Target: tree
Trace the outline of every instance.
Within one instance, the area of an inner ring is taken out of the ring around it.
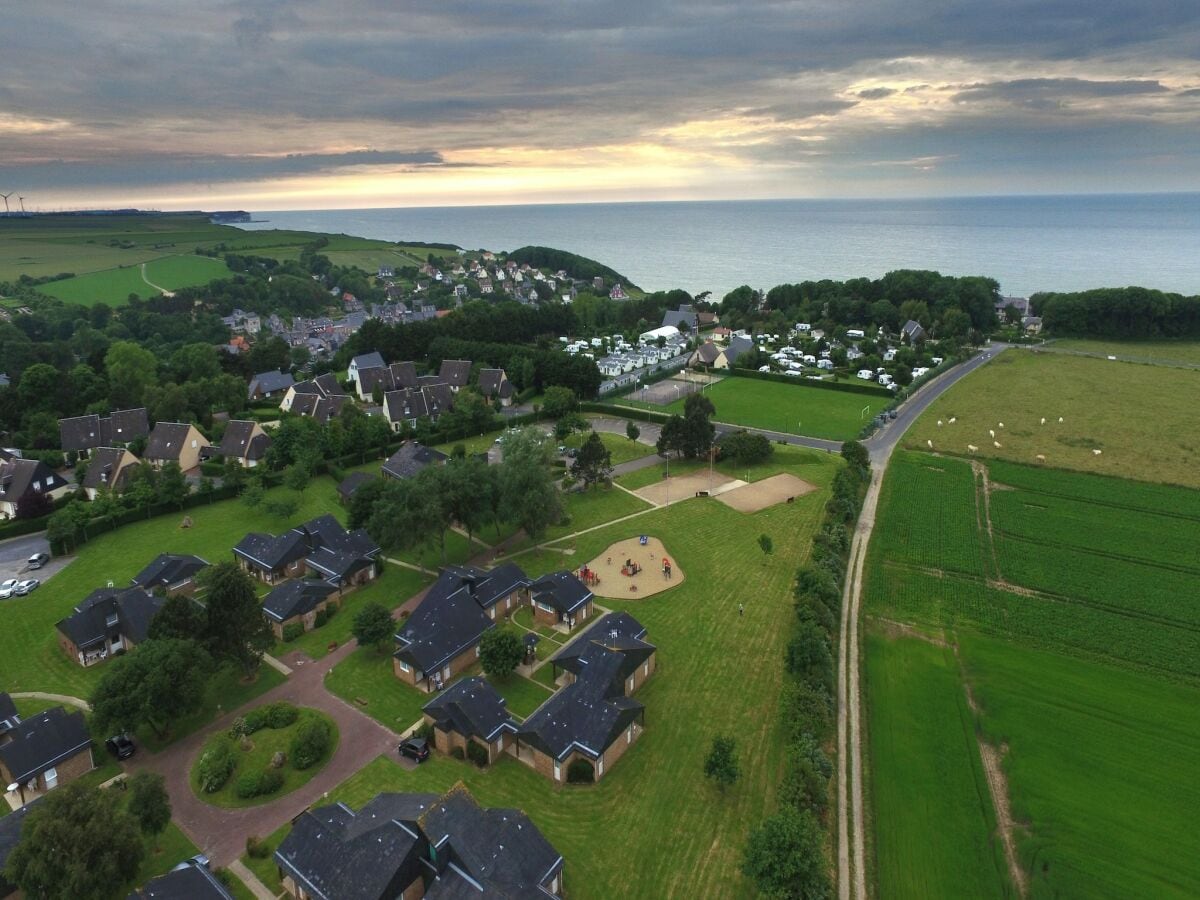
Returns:
[[[356,613],[353,621],[352,632],[361,647],[376,647],[382,649],[393,635],[395,631],[395,623],[386,607],[379,603],[373,602],[365,606]]]
[[[441,470],[442,498],[451,519],[467,530],[469,543],[475,533],[486,525],[496,505],[496,496],[498,489],[496,471],[480,458],[458,458]]]
[[[593,431],[583,444],[571,466],[571,475],[582,481],[586,487],[609,481],[613,471],[610,452],[604,444],[599,434]]]
[[[524,657],[524,647],[521,639],[514,630],[507,628],[493,628],[484,633],[480,641],[480,659],[483,670],[489,676],[504,678],[511,674]]]
[[[751,833],[743,855],[742,872],[755,882],[760,892],[766,896],[794,900],[825,900],[832,894],[822,846],[823,831],[812,813],[787,806],[758,825]]]
[[[578,410],[578,401],[575,392],[568,387],[556,386],[548,386],[545,391],[542,407],[543,413],[548,417],[557,419],[559,417]]]
[[[69,897],[78,900],[109,900],[118,886],[129,883],[136,876],[146,851],[134,817],[122,809],[118,792],[90,787],[76,782],[67,784],[47,794],[29,811],[21,829],[20,841],[10,854],[4,873],[6,879],[19,887],[27,897]]]
[[[163,502],[181,508],[190,491],[190,487],[178,463],[173,461],[164,464],[159,472],[158,485],[158,497]]]
[[[736,742],[733,737],[717,735],[713,738],[710,751],[705,761],[704,768],[706,776],[713,780],[723,789],[733,784],[740,777],[740,769],[736,756]]]
[[[129,794],[128,811],[137,821],[142,832],[148,836],[156,836],[161,834],[170,822],[172,810],[163,775],[143,770],[134,774],[126,781]]]
[[[681,454],[684,443],[685,426],[684,419],[676,414],[672,414],[661,429],[659,437],[655,444],[657,454],[665,458],[673,453],[677,455]]]
[[[310,469],[304,461],[298,461],[293,463],[284,470],[283,481],[285,486],[302,495],[310,483]]]
[[[864,475],[869,472],[870,464],[869,452],[863,444],[857,441],[848,441],[843,443],[841,450],[841,456],[851,467]]]
[[[93,720],[102,731],[133,731],[143,724],[149,726],[160,738],[165,736],[172,721],[200,709],[204,696],[211,663],[207,653],[195,641],[175,639],[146,640],[130,652],[111,661],[106,667],[92,694]]]
[[[254,509],[262,505],[264,501],[266,492],[262,479],[257,477],[250,477],[245,480],[245,486],[240,494],[242,502],[250,509]]]
[[[132,342],[120,341],[111,345],[105,355],[105,366],[108,376],[111,402],[118,408],[129,408],[143,405],[146,390],[157,382],[158,361],[154,353]]]
[[[775,449],[769,439],[760,434],[740,430],[724,434],[718,441],[720,458],[730,460],[740,465],[751,465],[763,463],[770,459]]]
[[[956,308],[946,309],[942,316],[941,335],[958,339],[964,338],[971,327],[971,318],[961,310]]]
[[[518,525],[532,539],[538,539],[548,526],[562,520],[562,506],[560,492],[554,485],[548,467],[536,458],[518,455],[510,456],[506,447],[504,459],[500,467],[500,505],[506,510],[509,520]]]
[[[263,615],[251,578],[234,563],[227,561],[204,569],[197,577],[197,581],[204,594],[207,612],[207,628],[208,648],[214,659],[231,661],[241,667],[246,676],[252,676],[260,664],[263,653],[275,643],[275,636]]]
[[[637,441],[641,433],[640,428],[632,420],[628,420],[626,427],[626,435],[630,441]]]
[[[151,639],[170,639],[193,640],[203,643],[207,621],[205,608],[196,601],[182,594],[176,594],[168,597],[160,609],[151,620],[147,635]]]
[[[757,542],[764,555],[769,557],[773,552],[773,542],[770,536],[764,533],[759,536]]]

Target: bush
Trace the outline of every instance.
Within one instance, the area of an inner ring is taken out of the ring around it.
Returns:
[[[260,772],[242,774],[237,780],[235,787],[236,796],[241,799],[248,799],[273,793],[283,786],[284,779],[283,774],[277,770],[267,769]]]
[[[489,759],[487,750],[477,742],[472,740],[467,743],[466,751],[466,755],[474,764],[480,768],[484,768],[488,765]]]
[[[451,755],[456,759],[461,760],[465,760],[465,754],[462,748],[458,746],[451,747]]]
[[[201,789],[207,793],[214,793],[222,788],[228,780],[234,769],[236,763],[232,744],[224,739],[217,742],[203,753],[198,765],[198,779]]]
[[[330,604],[317,612],[314,621],[314,627],[320,628],[333,617],[337,609],[335,605]]]
[[[302,636],[305,632],[304,624],[301,622],[296,622],[285,625],[282,631],[284,642],[291,642]]]
[[[568,783],[590,783],[594,782],[594,769],[591,763],[581,758],[577,758],[569,764],[567,771],[567,779]]]
[[[246,852],[249,857],[256,859],[264,859],[271,855],[271,851],[269,845],[257,836],[252,835],[247,837],[246,842]]]
[[[265,716],[266,726],[272,729],[279,729],[287,727],[294,723],[300,714],[298,708],[289,703],[280,701],[261,708]]]
[[[312,717],[299,724],[290,746],[289,756],[296,770],[303,770],[309,768],[321,760],[329,751],[332,740],[329,726],[324,719]]]

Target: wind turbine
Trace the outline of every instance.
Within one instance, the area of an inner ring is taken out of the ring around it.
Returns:
[[[11,191],[5,194],[0,194],[4,201],[6,209],[6,217],[10,215],[8,198],[15,192]]]
[[[26,212],[24,208],[23,203],[24,198],[19,196],[19,201],[21,209],[21,213],[22,217],[26,217]]]

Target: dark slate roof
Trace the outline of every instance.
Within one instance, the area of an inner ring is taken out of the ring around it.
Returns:
[[[428,844],[417,822],[437,799],[436,794],[378,794],[357,813],[343,804],[321,807],[307,811],[299,816],[274,855],[275,862],[312,896],[321,900],[381,900],[397,896],[422,870],[420,859],[426,855]]]
[[[703,343],[697,350],[696,355],[697,359],[703,363],[710,365],[715,362],[720,355],[721,350],[717,345],[710,341]]]
[[[387,392],[395,387],[390,369],[384,365],[380,365],[367,368],[359,368],[357,375],[360,395],[370,395],[377,386]]]
[[[100,417],[96,413],[83,416],[59,419],[60,437],[60,446],[64,451],[75,450],[86,450],[98,447],[102,444],[99,421]]]
[[[375,480],[379,477],[372,473],[360,472],[354,472],[347,476],[339,485],[337,489],[340,496],[346,499],[350,499],[363,484]]]
[[[265,570],[273,571],[305,557],[310,552],[303,535],[292,530],[279,536],[256,532],[248,533],[233,549],[234,554],[241,557]]]
[[[168,587],[179,584],[192,578],[209,564],[206,560],[194,555],[168,554],[164,553],[157,557],[132,579],[132,584],[152,591],[156,587]]]
[[[134,462],[128,464],[119,471],[115,471],[128,451],[123,448],[99,447],[91,453],[82,485],[84,488],[97,489],[104,487],[117,491],[121,490],[124,482],[132,468],[136,467],[137,457],[133,457]]]
[[[83,649],[109,636],[126,635],[136,643],[146,639],[151,621],[165,602],[163,598],[154,596],[141,587],[119,588],[106,587],[93,591],[74,609],[73,613],[56,624],[56,628],[70,639],[79,649]],[[107,622],[112,615],[117,615],[117,625],[109,626]]]
[[[917,340],[925,335],[925,330],[917,321],[909,319],[904,325],[901,330],[901,334],[907,337],[911,340]]]
[[[587,666],[592,664],[600,650],[620,654],[621,664],[613,669],[607,662],[605,670],[610,672],[613,682],[608,687],[614,692],[623,692],[624,680],[655,652],[656,647],[644,640],[646,629],[628,613],[607,613],[597,620],[576,640],[553,656],[552,663],[559,668],[569,671],[579,677]]]
[[[399,448],[382,466],[383,474],[400,479],[413,477],[429,465],[440,464],[449,459],[447,455],[437,450],[425,446],[416,441],[408,441]]]
[[[486,680],[479,677],[462,678],[422,707],[443,730],[453,731],[468,737],[477,737],[490,742],[500,732],[504,730],[515,732],[516,727],[506,708],[505,701]]]
[[[360,374],[366,368],[382,367],[386,365],[382,354],[377,351],[366,353],[353,357],[351,363]]]
[[[4,692],[0,692],[0,736],[4,735],[19,722],[19,716],[14,703],[10,695]],[[0,870],[3,866],[2,861],[0,863]]]
[[[502,369],[482,369],[479,374],[479,391],[485,397],[499,396],[504,398],[512,395],[511,383],[507,381],[506,372]]]
[[[294,395],[321,395],[321,391],[315,381],[309,380],[299,382],[295,382],[291,387]]]
[[[150,434],[144,454],[146,459],[178,460],[192,426],[187,423],[180,423],[158,422]]]
[[[457,786],[433,804],[420,823],[429,840],[436,848],[439,861],[448,858],[448,864],[424,896],[436,900],[469,895],[462,889],[469,888],[473,897],[526,898],[546,895],[538,888],[549,883],[562,866],[562,857],[523,811],[515,809],[482,809],[462,786]],[[469,885],[449,864],[456,866],[482,889]]]
[[[233,900],[233,896],[209,869],[192,860],[182,863],[166,874],[151,880],[141,889],[129,894],[126,900]]]
[[[452,409],[454,403],[452,390],[449,384],[442,382],[422,386],[422,392],[429,416],[435,419],[442,413]]]
[[[487,570],[472,566],[447,566],[443,572],[457,578],[461,585],[465,587],[479,606],[486,610],[504,597],[520,587],[529,587],[530,580],[521,568],[513,563],[509,562],[490,570]]]
[[[19,723],[10,733],[12,740],[0,747],[0,759],[16,781],[23,783],[90,747],[91,741],[83,712],[78,711],[68,712],[61,707],[52,707]]]
[[[100,419],[102,444],[126,444],[140,437],[148,435],[150,431],[146,408],[135,408],[124,410],[118,410],[111,413],[109,417]]]
[[[412,361],[404,361],[391,364],[390,369],[395,387],[399,389],[408,388],[414,388],[418,386],[418,380],[415,365]]]
[[[16,891],[16,887],[5,880],[3,873],[9,857],[19,842],[23,825],[27,816],[38,804],[40,797],[3,817],[0,817],[0,897],[6,897]]]
[[[468,383],[472,364],[470,360],[442,360],[439,375],[441,380],[455,387],[465,387]]]
[[[390,422],[409,421],[427,417],[429,414],[423,391],[407,389],[387,392],[384,399],[385,414]]]
[[[356,553],[337,550],[327,547],[320,547],[306,558],[306,565],[316,570],[332,584],[340,585],[357,573],[373,565],[372,558]]]
[[[698,317],[691,307],[686,305],[681,305],[678,310],[668,310],[664,312],[662,326],[673,326],[681,330],[689,330],[694,331],[698,326]]]
[[[286,373],[279,370],[275,370],[256,374],[250,382],[248,388],[248,397],[254,397],[256,393],[267,394],[275,393],[279,391],[285,391],[296,382],[290,372]]]
[[[262,431],[257,422],[245,420],[230,420],[227,425],[217,452],[222,456],[236,458],[245,458],[251,460],[262,460],[271,444],[271,438]]]
[[[14,457],[0,463],[0,502],[18,503],[29,494],[38,492],[47,493],[68,484],[64,479],[39,460]],[[38,482],[41,486],[38,490],[33,489],[34,482]]]
[[[329,513],[308,521],[277,537],[262,533],[248,533],[234,549],[234,553],[268,570],[278,569],[294,561],[311,556],[322,548],[351,557],[375,558],[380,549],[363,528],[349,532]]]
[[[336,377],[333,373],[325,373],[314,379],[315,384],[321,394],[326,397],[345,396],[345,392],[342,388]]]
[[[396,636],[398,648],[394,656],[424,672],[434,672],[443,664],[477,643],[484,632],[496,626],[475,601],[461,576],[451,569],[442,573],[421,602],[404,623],[402,629]]]
[[[336,586],[314,579],[300,579],[286,582],[268,593],[263,603],[263,611],[271,619],[280,622],[311,612],[337,590]]]
[[[572,573],[563,570],[542,576],[530,585],[531,598],[536,602],[546,603],[562,614],[568,614],[580,608],[593,596],[591,591]]]
[[[738,336],[731,339],[725,351],[725,356],[728,363],[732,365],[739,356],[748,351],[754,349],[754,343],[750,338]]]

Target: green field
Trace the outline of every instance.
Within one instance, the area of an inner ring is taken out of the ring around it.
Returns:
[[[1035,464],[1037,455],[1045,456],[1045,466],[1111,475],[1124,478],[1200,487],[1200,420],[1193,414],[1191,403],[1200,392],[1200,372],[1025,350],[1009,350],[951,388],[930,406],[903,439],[906,447],[926,449],[928,440],[938,452],[967,456],[969,444],[978,447],[977,456]]]
[[[103,270],[41,285],[39,291],[64,301],[89,306],[102,302],[111,305],[118,305],[127,301],[130,293],[146,299],[160,294],[142,279],[141,265],[136,264],[128,267]]]
[[[716,409],[715,421],[831,440],[843,441],[857,437],[866,422],[892,400],[890,392],[880,391],[877,396],[810,386],[802,383],[792,384],[729,376],[704,390]],[[638,403],[633,405],[665,412],[682,414],[685,402],[681,399],[664,407]],[[629,402],[622,399],[617,404]]]
[[[223,260],[193,254],[163,257],[146,264],[146,277],[152,282],[170,291],[185,287],[205,284],[212,280],[230,276],[230,271]]]
[[[1200,366],[1200,342],[1183,340],[1175,341],[1116,341],[1069,338],[1061,338],[1046,345],[1046,350],[1063,350],[1104,356],[1113,355],[1120,359],[1159,365]]]
[[[1200,532],[1200,491],[991,461],[985,479],[967,462],[902,451],[896,454],[884,484],[868,560],[866,592],[869,637],[867,667],[875,821],[875,876],[883,896],[975,897],[980,891],[929,881],[911,869],[913,846],[933,841],[977,847],[993,832],[977,783],[978,756],[959,760],[957,777],[946,777],[950,713],[928,716],[936,684],[958,673],[932,671],[933,649],[917,640],[882,637],[908,626],[955,642],[981,713],[968,723],[1003,755],[1020,862],[1035,896],[1190,896],[1200,887],[1200,862],[1181,845],[1200,787],[1185,774],[1200,766],[1195,710],[1200,704],[1200,602],[1196,596],[1195,535]],[[996,879],[995,864],[949,845],[946,851],[971,860],[968,873],[931,860],[942,878]],[[910,796],[894,781],[941,786]],[[938,728],[944,730],[940,756],[927,746]],[[904,721],[908,713],[940,724]],[[915,687],[913,670],[926,669]],[[1008,886],[1002,866],[997,884]]]
[[[612,542],[643,532],[661,537],[688,577],[678,588],[642,601],[603,600],[603,605],[632,612],[648,629],[649,639],[658,646],[658,671],[637,693],[647,708],[647,729],[637,743],[597,786],[559,788],[514,759],[505,757],[487,771],[440,755],[410,772],[382,758],[329,795],[359,806],[380,790],[443,791],[461,779],[484,805],[522,807],[566,859],[568,891],[572,897],[746,896],[750,890],[739,870],[740,853],[750,826],[772,810],[784,751],[778,712],[781,696],[780,661],[788,630],[780,626],[792,613],[790,587],[796,567],[805,560],[839,458],[816,453],[793,456],[794,472],[822,490],[746,517],[715,500],[696,498],[576,538],[572,557],[550,552],[517,554],[514,558],[531,576],[598,555]],[[392,673],[389,655],[360,650],[334,668],[325,684],[393,728],[416,722],[427,696],[400,684]],[[705,780],[701,770],[711,734],[736,734],[743,777],[724,794]],[[765,560],[755,541],[761,532],[773,536],[776,552]],[[749,583],[738,560],[754,560],[754,580]],[[670,853],[647,835],[671,835]],[[269,867],[253,860],[252,867],[270,879]],[[745,602],[745,616],[737,616],[738,602]]]

